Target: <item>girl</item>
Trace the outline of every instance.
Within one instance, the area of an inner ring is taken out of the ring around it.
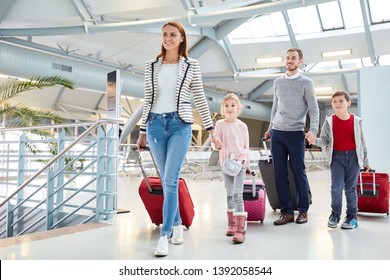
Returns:
[[[219,150],[219,157],[220,165],[223,166],[225,159],[232,157],[240,163],[242,167],[238,174],[234,176],[223,173],[223,176],[227,193],[227,205],[228,227],[226,235],[233,236],[232,243],[243,243],[245,240],[245,226],[247,213],[244,211],[243,194],[243,185],[246,173],[250,174],[249,161],[249,132],[246,124],[237,118],[242,111],[242,107],[239,98],[232,93],[225,96],[222,101],[221,108],[221,114],[223,119],[217,121],[215,127],[217,139],[213,145],[216,150]]]

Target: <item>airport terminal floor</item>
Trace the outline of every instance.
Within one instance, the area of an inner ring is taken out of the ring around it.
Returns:
[[[279,210],[273,211],[267,202],[266,216],[263,223],[248,223],[245,243],[238,245],[231,243],[231,237],[224,236],[227,227],[225,193],[223,182],[218,179],[198,178],[194,180],[190,174],[184,174],[195,206],[195,215],[192,226],[184,232],[185,243],[181,245],[169,245],[169,255],[158,260],[390,260],[389,216],[377,214],[358,215],[359,227],[353,230],[333,229],[327,227],[327,220],[330,213],[330,174],[328,169],[307,171],[313,196],[313,203],[309,211],[309,221],[306,225],[292,223],[282,226],[274,226],[273,221],[279,217]],[[118,214],[112,221],[50,231],[49,233],[37,233],[0,241],[0,259],[5,260],[157,260],[153,254],[159,235],[159,229],[151,222],[138,194],[138,187],[142,177],[131,174],[119,176],[118,197],[118,209],[125,213]]]

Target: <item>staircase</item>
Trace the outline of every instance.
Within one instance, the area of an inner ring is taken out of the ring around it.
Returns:
[[[118,125],[121,121],[114,119],[103,119],[93,123],[80,123],[60,126],[56,125],[40,127],[30,127],[14,129],[0,129],[0,175],[0,238],[12,237],[34,232],[54,229],[72,225],[83,224],[93,221],[97,222],[112,219],[116,211],[116,193],[117,171],[119,161],[118,148]],[[38,129],[49,129],[55,132],[56,137],[52,138],[35,136],[29,132]],[[70,137],[64,132],[70,128],[84,130],[78,137]]]

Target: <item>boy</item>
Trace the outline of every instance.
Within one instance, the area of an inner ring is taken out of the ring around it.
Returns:
[[[321,131],[320,138],[317,138],[315,145],[325,146],[328,152],[328,157],[331,173],[331,204],[332,212],[328,221],[328,227],[332,228],[336,228],[341,216],[343,188],[345,193],[347,206],[346,207],[346,217],[341,226],[342,229],[352,229],[358,227],[357,216],[357,193],[356,189],[359,171],[364,168],[366,172],[370,170],[367,154],[367,149],[363,133],[362,124],[362,119],[355,115],[348,112],[348,108],[351,104],[349,93],[344,91],[336,91],[331,98],[332,107],[335,113],[331,116],[326,118]]]

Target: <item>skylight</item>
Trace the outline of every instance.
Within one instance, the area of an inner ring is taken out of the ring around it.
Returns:
[[[294,34],[298,35],[300,34],[319,33],[337,29],[347,29],[359,27],[363,27],[362,13],[359,0],[340,0],[288,10],[287,12]],[[240,26],[228,35],[231,43],[241,43],[244,39],[246,43],[252,39],[254,43],[259,39],[273,38],[277,37],[286,36],[286,40],[289,40],[288,33],[285,20],[281,12],[276,12],[271,14],[258,16],[253,18]],[[390,1],[376,0],[369,0],[369,11],[371,11],[372,22],[382,22],[390,20],[390,14],[386,13],[390,8]]]
[[[341,13],[339,2],[335,1],[334,2],[324,3],[317,6],[318,8],[323,30],[330,30],[344,28],[344,25]]]
[[[288,11],[288,13],[291,23],[293,29],[295,34],[317,33],[322,31],[317,11],[316,6],[312,5],[307,7],[293,9]]]
[[[378,0],[369,0],[369,6],[371,18],[371,23],[376,24],[374,23],[379,23],[386,22],[390,21],[390,15],[389,11],[390,7],[390,1]]]
[[[384,56],[380,56],[379,59],[379,64],[382,65],[390,65],[390,55],[382,55]]]
[[[363,23],[362,14],[360,6],[360,1],[358,0],[340,0],[340,5],[345,27],[346,29],[351,28],[358,27],[362,27]]]

